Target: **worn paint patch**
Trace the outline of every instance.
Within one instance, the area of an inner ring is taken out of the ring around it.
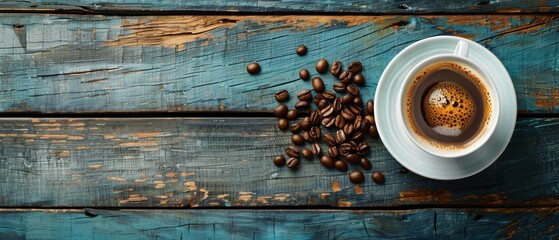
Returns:
[[[414,190],[399,193],[400,196],[399,201],[404,202],[409,202],[420,203],[429,202],[448,203],[452,201],[452,193],[448,191],[444,190],[440,190],[418,189],[412,189]]]
[[[192,181],[187,181],[189,182],[185,182],[184,184],[187,188],[186,187],[187,191],[193,191],[197,190],[197,188],[196,183]]]
[[[93,169],[98,169],[103,167],[105,165],[101,164],[90,164],[89,163],[88,168]]]
[[[549,111],[553,111],[553,109],[559,107],[559,88],[558,88],[551,89],[551,92],[536,92],[535,95],[535,103],[536,107],[540,109],[544,109]]]
[[[339,181],[338,182],[337,178],[334,178],[332,182],[331,187],[333,192],[339,192],[341,191],[341,187]]]
[[[337,205],[339,207],[351,207],[352,205],[352,204],[349,200],[345,199],[339,199]]]
[[[161,132],[142,132],[140,133],[136,133],[135,132],[134,137],[139,138],[150,138],[162,136],[165,133]]]
[[[119,143],[118,146],[127,147],[141,147],[154,146],[158,146],[159,144],[155,141],[140,141],[136,142],[127,142]]]
[[[356,184],[354,186],[354,190],[355,194],[359,195],[363,194],[363,190],[361,186],[362,185]]]

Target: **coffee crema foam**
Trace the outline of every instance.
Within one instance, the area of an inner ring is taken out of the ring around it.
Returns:
[[[423,141],[438,149],[451,151],[463,149],[477,140],[485,126],[489,125],[491,114],[491,97],[485,85],[480,78],[478,73],[467,67],[454,62],[439,62],[427,66],[414,76],[412,81],[405,91],[406,115],[412,129]]]

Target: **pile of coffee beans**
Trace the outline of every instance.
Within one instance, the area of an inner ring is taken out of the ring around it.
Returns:
[[[365,85],[365,79],[361,72],[363,68],[361,62],[357,61],[350,63],[345,71],[341,62],[335,61],[330,66],[326,59],[320,58],[314,67],[321,76],[315,76],[311,78],[310,73],[307,69],[300,69],[299,76],[303,80],[311,79],[312,89],[303,89],[296,93],[298,101],[291,110],[284,102],[290,99],[290,93],[286,90],[282,89],[275,94],[275,98],[279,103],[275,109],[275,115],[278,119],[277,125],[279,129],[289,131],[293,134],[291,139],[293,144],[285,149],[288,160],[282,155],[274,156],[273,163],[278,166],[286,166],[292,169],[298,168],[301,163],[300,158],[311,160],[316,157],[324,167],[346,172],[351,166],[354,170],[348,174],[350,182],[360,183],[366,180],[361,169],[366,170],[372,169],[372,164],[366,157],[370,150],[370,146],[364,139],[366,134],[374,138],[378,137],[374,114],[374,105],[372,99],[364,102],[360,95],[359,86]],[[332,87],[332,91],[328,90],[322,78],[328,71],[336,80]],[[384,175],[380,172],[374,172],[371,176],[373,181],[380,184],[384,183]],[[296,49],[297,54],[301,56],[307,54],[307,49],[304,45]],[[324,143],[327,147],[323,150],[319,143]],[[306,112],[306,116],[299,116]]]

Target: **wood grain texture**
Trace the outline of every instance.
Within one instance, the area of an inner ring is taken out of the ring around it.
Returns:
[[[35,1],[3,1],[0,5],[0,9],[4,11],[59,11],[63,10],[87,13],[124,12],[137,11],[156,12],[163,11],[167,12],[204,11],[249,12],[315,13],[319,12],[336,13],[390,13],[394,14],[425,13],[492,13],[497,12],[502,13],[535,12],[556,12],[559,8],[559,1],[555,0],[529,1],[514,0],[510,1],[470,0],[465,1],[455,0],[448,0],[441,4],[435,4],[428,0],[402,1],[391,0],[385,1],[369,1],[359,0],[337,1],[333,0],[323,1],[314,0],[306,1],[299,0],[295,1],[290,0],[270,1],[250,0],[238,1],[216,0],[181,1],[165,0],[154,1],[122,0],[102,1],[96,0],[39,0]]]
[[[457,35],[475,40],[495,53],[509,71],[516,88],[519,113],[556,113],[559,109],[559,63],[557,59],[559,52],[559,18],[555,15],[472,15],[442,16],[194,16],[134,16],[126,17],[87,15],[47,15],[1,14],[0,21],[0,112],[76,112],[80,113],[113,112],[250,111],[270,111],[276,104],[272,94],[284,88],[294,94],[302,88],[311,88],[309,83],[298,80],[297,73],[300,68],[308,68],[314,76],[314,62],[321,57],[346,63],[358,60],[364,62],[367,85],[362,90],[363,98],[372,98],[379,78],[386,65],[398,52],[417,40],[438,35]],[[254,77],[246,73],[245,66],[254,60],[262,65],[262,73]],[[293,50],[300,44],[306,44],[311,51],[304,57],[297,56]],[[324,76],[328,87],[335,80],[329,76]]]
[[[397,211],[384,210],[380,211],[298,210],[126,210],[115,211],[90,209],[85,210],[54,210],[6,209],[0,211],[0,238],[5,239],[229,239],[376,239],[381,238],[404,239],[556,239],[559,234],[559,215],[557,208],[511,209],[428,209]]]
[[[379,140],[368,140],[373,149],[368,157],[373,163],[373,171],[382,171],[386,177],[385,185],[374,184],[370,178],[372,171],[366,171],[366,181],[361,185],[350,184],[347,173],[324,169],[316,158],[312,161],[302,160],[302,166],[296,171],[272,165],[272,157],[279,154],[290,144],[290,133],[277,130],[275,119],[262,118],[242,119],[191,118],[184,119],[0,119],[0,206],[127,207],[153,207],[320,206],[349,207],[378,206],[426,205],[453,206],[461,205],[484,206],[557,206],[559,199],[558,179],[559,145],[559,119],[521,119],[506,151],[491,167],[472,177],[453,181],[437,181],[423,178],[412,173],[400,173],[400,166],[389,154]]]

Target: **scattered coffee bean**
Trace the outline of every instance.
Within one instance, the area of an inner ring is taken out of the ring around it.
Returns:
[[[300,145],[304,144],[305,140],[302,135],[298,134],[294,134],[293,136],[292,134],[292,142],[296,145]]]
[[[313,98],[313,103],[318,104],[321,100],[325,99],[322,93],[320,93],[316,94]]]
[[[356,115],[361,115],[362,113],[362,107],[354,105],[349,105],[349,107],[348,107],[350,111],[354,113]]]
[[[350,83],[353,78],[353,73],[349,71],[343,71],[338,78],[338,80],[342,83],[347,84],[345,85],[350,84]]]
[[[287,101],[289,98],[289,94],[287,90],[283,89],[275,93],[275,99],[279,102]]]
[[[362,125],[365,120],[364,120],[362,115],[357,115],[354,120],[353,127],[355,130],[359,130],[361,129]]]
[[[369,130],[370,126],[369,122],[364,118],[363,119],[363,120],[361,124],[361,128],[357,130],[359,130],[365,132]]]
[[[323,118],[327,118],[331,116],[333,113],[334,115],[334,107],[331,105],[327,105],[327,106],[320,110],[321,115]]]
[[[356,141],[361,139],[364,135],[363,131],[356,131],[356,133],[355,131],[351,137],[351,141],[352,140]]]
[[[360,92],[359,88],[358,88],[355,86],[351,84],[350,83],[347,87],[347,92],[354,96],[358,96]]]
[[[316,156],[321,156],[322,154],[322,150],[319,144],[318,143],[314,143],[312,146],[312,150],[311,148],[312,153]]]
[[[333,90],[336,92],[341,93],[346,92],[346,86],[347,88],[346,84],[345,84],[341,82],[335,82],[333,85]]]
[[[299,71],[299,75],[300,79],[305,80],[309,80],[310,76],[310,74],[308,70],[306,69],[302,69]]]
[[[368,100],[366,104],[366,113],[372,116],[374,113],[374,104],[373,100]]]
[[[304,117],[302,121],[301,122],[301,128],[304,130],[308,131],[312,126],[311,122],[309,117]]]
[[[378,131],[375,125],[371,125],[368,132],[369,136],[374,137],[372,138],[377,138],[379,136]]]
[[[312,159],[313,157],[313,153],[311,152],[312,151],[306,148],[304,148],[301,150],[301,154],[304,158],[308,159]]]
[[[312,97],[312,95],[311,90],[307,89],[304,89],[297,93],[297,98],[301,101],[310,101]]]
[[[363,86],[365,84],[365,80],[363,75],[359,73],[357,74],[355,74],[353,81],[356,85]]]
[[[349,155],[350,153],[354,151],[355,148],[349,143],[343,143],[338,147],[340,155],[345,156]]]
[[[364,117],[370,125],[375,125],[375,119],[373,115],[371,114],[367,114],[369,115],[365,115],[365,117]]]
[[[358,155],[365,155],[369,152],[370,148],[369,144],[366,142],[363,142],[359,143],[356,149],[356,151]]]
[[[328,101],[326,99],[322,99],[317,105],[318,109],[322,110],[323,109],[329,106],[330,105]]]
[[[343,106],[341,102],[341,100],[338,96],[334,101],[332,105],[334,108],[334,110],[336,113],[341,111]]]
[[[310,117],[311,124],[315,126],[319,125],[321,121],[320,113],[317,111],[312,111]]]
[[[400,167],[400,171],[399,169],[400,173],[407,173],[410,171],[408,169],[404,167]]]
[[[288,106],[282,103],[280,104],[278,104],[274,111],[276,117],[281,118],[285,118],[288,111]]]
[[[345,117],[344,119],[342,115],[337,115],[335,119],[335,126],[340,129],[344,127],[346,124],[346,122]]]
[[[249,64],[248,64],[246,68],[247,72],[252,75],[257,74],[261,71],[260,65],[258,63],[254,62]]]
[[[347,171],[347,166],[346,162],[345,162],[341,160],[336,160],[334,164],[336,169],[339,169],[337,170],[344,172],[342,171]]]
[[[313,141],[313,140],[310,136],[309,132],[308,131],[304,131],[302,135],[304,140],[304,141],[309,142]]]
[[[285,149],[286,154],[290,157],[297,158],[299,157],[299,148],[295,146],[292,145]]]
[[[273,163],[277,166],[281,166],[285,165],[286,161],[285,157],[281,155],[278,155],[273,158]]]
[[[301,46],[297,47],[296,51],[297,55],[302,56],[306,55],[308,50],[308,48],[304,45],[299,45]]]
[[[349,179],[351,182],[356,184],[361,183],[364,181],[364,176],[363,172],[362,172],[358,170],[351,172],[349,175]]]
[[[355,97],[354,97],[353,101],[353,105],[357,106],[361,106],[363,105],[363,101],[361,97],[357,96]]]
[[[335,158],[339,156],[339,152],[337,146],[333,146],[328,148],[328,154],[330,157]]]
[[[360,159],[359,155],[351,153],[344,157],[345,161],[346,161],[350,163],[355,164],[359,163]]]
[[[341,144],[345,142],[346,140],[346,136],[343,130],[338,130],[336,133],[336,142],[339,144]]]
[[[292,120],[296,119],[298,115],[297,111],[294,109],[288,111],[286,117],[287,115],[287,119]]]
[[[335,136],[329,133],[325,133],[327,134],[324,134],[323,139],[324,143],[331,147],[334,146],[336,146],[336,140]]]
[[[354,97],[352,95],[348,94],[346,96],[345,94],[342,98],[341,96],[341,103],[344,104],[350,104],[353,100]]]
[[[341,114],[347,121],[351,122],[355,119],[355,115],[350,109],[346,108],[342,110]]]
[[[326,89],[323,93],[324,98],[330,100],[334,100],[336,98],[336,94],[333,92],[327,90]]]
[[[299,101],[293,106],[297,109],[302,109],[310,107],[310,103],[307,101]]]
[[[330,69],[330,73],[334,76],[336,77],[339,76],[342,70],[342,66],[341,62],[337,61],[335,61],[332,65]]]
[[[355,74],[361,72],[362,68],[362,66],[361,62],[357,61],[356,62],[352,62],[348,67],[348,71],[349,71]]]
[[[322,93],[324,90],[324,85],[323,80],[319,77],[316,77],[312,78],[312,86],[315,92],[320,93]]]
[[[373,181],[378,184],[383,184],[385,182],[385,178],[383,174],[380,172],[377,171],[373,173],[372,176]]]
[[[320,158],[320,162],[324,167],[329,168],[334,168],[335,163],[334,162],[333,158],[332,158],[328,156],[324,155]]]
[[[287,161],[286,163],[287,167],[293,169],[298,167],[299,166],[299,162],[300,162],[298,158],[293,158],[293,157],[288,160]]]
[[[327,128],[331,128],[331,127],[335,126],[335,118],[334,116],[330,116],[330,117],[323,118],[322,121],[322,125]]]
[[[290,130],[293,133],[298,133],[301,129],[301,124],[296,122],[292,124],[291,123]]]
[[[309,134],[312,139],[315,140],[319,139],[321,135],[321,131],[319,127],[315,126],[314,126],[309,130]]]
[[[372,167],[372,165],[370,161],[366,158],[361,158],[360,160],[360,164],[363,169],[366,170],[370,170]]]
[[[317,62],[315,67],[317,72],[321,73],[325,73],[328,69],[328,62],[324,59],[319,59],[319,61]]]
[[[289,126],[288,127],[289,123],[288,120],[284,118],[280,118],[279,120],[278,118],[278,122],[277,124],[278,128],[282,130],[286,130]]]

